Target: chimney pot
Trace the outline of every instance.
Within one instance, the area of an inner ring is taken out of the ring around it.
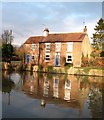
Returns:
[[[87,27],[85,26],[83,30],[84,33],[87,33]]]
[[[49,29],[47,28],[45,28],[43,32],[44,32],[44,37],[47,37],[49,33]]]

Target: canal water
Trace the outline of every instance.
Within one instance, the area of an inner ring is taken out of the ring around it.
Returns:
[[[103,102],[102,97],[103,87],[102,89],[103,83],[103,78],[101,77],[78,76],[71,75],[57,74],[51,74],[32,72],[34,73],[28,72],[23,72],[21,73],[17,72],[13,72],[3,71],[2,74],[2,118],[102,118],[103,116]]]

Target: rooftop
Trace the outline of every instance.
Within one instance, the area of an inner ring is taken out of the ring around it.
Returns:
[[[50,43],[55,42],[82,42],[85,36],[86,35],[88,34],[81,32],[83,33],[62,33],[54,34],[50,34],[46,37],[42,36],[37,36],[31,37],[26,40],[25,44],[32,44],[34,43],[45,42],[43,43],[48,42],[52,42]]]

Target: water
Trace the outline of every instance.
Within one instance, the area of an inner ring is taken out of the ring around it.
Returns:
[[[39,74],[35,72],[31,73],[32,72],[25,72],[21,73],[15,72],[11,72],[3,71],[2,74],[2,118],[101,118],[103,117],[102,108],[102,93],[103,89],[102,87],[103,81],[102,77],[98,77],[78,76],[71,75],[55,74]]]

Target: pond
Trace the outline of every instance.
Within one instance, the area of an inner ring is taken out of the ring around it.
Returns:
[[[78,76],[71,75],[57,74],[50,74],[33,72],[24,72],[18,73],[20,72],[14,72],[2,71],[2,118],[101,118],[103,117],[102,108],[103,103],[102,98],[102,94],[103,90],[102,85],[103,87],[103,78],[101,77]]]

